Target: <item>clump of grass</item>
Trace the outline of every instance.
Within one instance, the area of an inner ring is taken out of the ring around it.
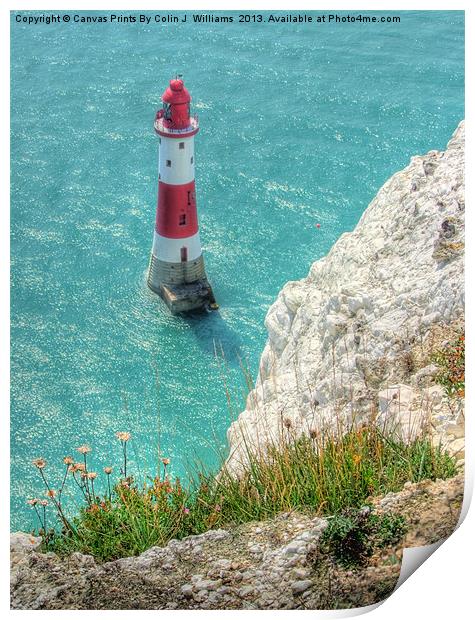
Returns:
[[[397,544],[407,532],[407,526],[403,516],[394,514],[376,515],[369,506],[361,509],[352,508],[344,510],[341,514],[329,519],[329,523],[322,536],[322,549],[331,552],[337,562],[345,568],[353,569],[365,565],[378,548],[383,548]]]
[[[98,492],[98,478],[90,476],[85,451],[83,463],[68,463],[67,476],[80,488],[84,504],[75,517],[68,519],[62,506],[61,493],[53,497],[60,528],[46,530],[46,518],[40,524],[40,531],[44,536],[43,548],[61,553],[80,551],[104,560],[138,554],[154,545],[164,545],[171,539],[202,533],[208,529],[270,518],[279,513],[295,510],[326,516],[338,514],[347,509],[362,507],[369,496],[401,490],[405,482],[450,477],[456,474],[455,461],[426,439],[418,439],[407,445],[382,432],[373,424],[340,436],[314,432],[309,436],[291,437],[289,428],[283,440],[267,446],[265,453],[248,451],[249,463],[245,472],[236,478],[224,465],[218,474],[199,468],[184,486],[178,477],[172,480],[167,472],[170,459],[162,459],[160,474],[140,483],[127,473],[125,445],[131,436],[121,435],[124,462],[119,479],[111,486],[111,468],[104,468],[107,484],[102,492]],[[45,461],[40,458],[40,474],[47,488],[52,490],[45,475]]]
[[[465,393],[465,334],[462,330],[453,341],[447,345],[444,349],[440,350],[433,355],[434,362],[438,365],[440,370],[436,376],[436,381],[443,386],[449,396],[456,396],[463,397]]]

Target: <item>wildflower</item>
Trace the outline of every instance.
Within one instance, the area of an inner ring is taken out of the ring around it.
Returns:
[[[88,473],[84,471],[81,472],[81,477],[82,479],[86,479],[88,477]]]
[[[52,498],[54,498],[56,494],[56,491],[53,489],[48,489],[48,491],[46,491],[46,496]]]
[[[74,461],[72,457],[71,456],[67,456],[63,458],[63,463],[67,465],[70,465],[74,463]]]
[[[39,500],[39,502],[42,506],[46,507],[48,505],[48,501],[46,500]]]
[[[354,465],[358,465],[361,461],[362,459],[361,455],[355,454],[353,457],[353,461]]]
[[[90,452],[91,452],[91,448],[87,445],[83,445],[79,447],[78,446],[77,451],[80,453],[84,455]]]
[[[46,460],[43,458],[37,458],[32,461],[32,464],[38,468],[39,469],[43,469],[46,465]]]
[[[77,470],[76,464],[72,463],[74,464],[69,465],[68,468],[68,472],[69,472],[74,474]]]
[[[110,475],[112,473],[113,469],[112,467],[108,466],[106,467],[104,467],[104,473],[108,475]]]
[[[41,500],[39,500],[36,498],[31,498],[33,499],[28,499],[27,502],[30,506],[34,506]]]
[[[84,463],[76,463],[75,466],[74,465],[76,471],[85,472],[86,468]]]
[[[95,472],[89,472],[86,474],[88,479],[92,479],[93,480],[97,477],[97,473]]]
[[[131,436],[132,435],[128,432],[118,432],[117,431],[116,436],[120,441],[126,442],[130,440]]]
[[[216,504],[215,509],[216,512],[220,512],[221,510],[221,506],[218,504]]]
[[[190,509],[188,507],[184,507],[183,510],[184,514],[188,514],[190,513]]]
[[[161,460],[163,464],[165,467],[170,464],[170,459],[168,458],[162,458]]]

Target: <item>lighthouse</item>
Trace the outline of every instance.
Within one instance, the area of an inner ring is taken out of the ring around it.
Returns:
[[[154,127],[159,140],[158,175],[158,196],[155,227],[148,277],[148,287],[161,296],[173,314],[208,308],[217,309],[214,296],[206,275],[199,234],[195,181],[195,163],[194,140],[199,130],[198,117],[190,115],[191,97],[181,78],[172,79],[162,96],[163,107],[156,113]]]

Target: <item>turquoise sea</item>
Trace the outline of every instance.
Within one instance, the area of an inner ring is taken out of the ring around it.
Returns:
[[[156,472],[158,439],[162,455],[171,458],[171,473],[184,476],[187,460],[197,457],[212,465],[216,458],[210,444],[225,447],[230,418],[224,381],[232,395],[234,414],[243,407],[242,363],[254,377],[266,338],[263,317],[285,282],[305,276],[312,261],[324,255],[343,232],[351,230],[382,183],[416,154],[443,148],[464,113],[464,16],[462,12],[400,12],[401,23],[345,24],[191,23],[191,10],[187,23],[167,24],[151,24],[70,23],[28,25],[11,19],[11,287],[11,456],[12,528],[31,528],[34,520],[24,501],[43,492],[31,459],[40,455],[48,459],[47,471],[58,484],[63,457],[85,442],[91,445],[94,468],[119,464],[120,448],[114,432],[130,430],[132,467],[139,476]],[[196,139],[196,182],[201,231],[207,270],[220,306],[219,313],[187,318],[173,317],[145,283],[155,217],[158,143],[151,125],[163,91],[174,74],[182,72],[202,127]]]

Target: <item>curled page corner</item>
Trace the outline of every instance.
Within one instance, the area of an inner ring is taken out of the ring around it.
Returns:
[[[419,547],[414,547],[404,548],[403,553],[400,575],[393,592],[397,590],[441,545],[450,537],[446,537],[432,544]],[[464,520],[470,506],[472,497],[473,485],[472,477],[468,476],[466,471],[464,483],[464,491],[462,505],[458,521],[454,531],[458,529]]]
[[[418,547],[414,547],[404,548],[403,553],[400,574],[394,590],[395,591],[432,555],[448,538],[444,538],[435,543]]]

